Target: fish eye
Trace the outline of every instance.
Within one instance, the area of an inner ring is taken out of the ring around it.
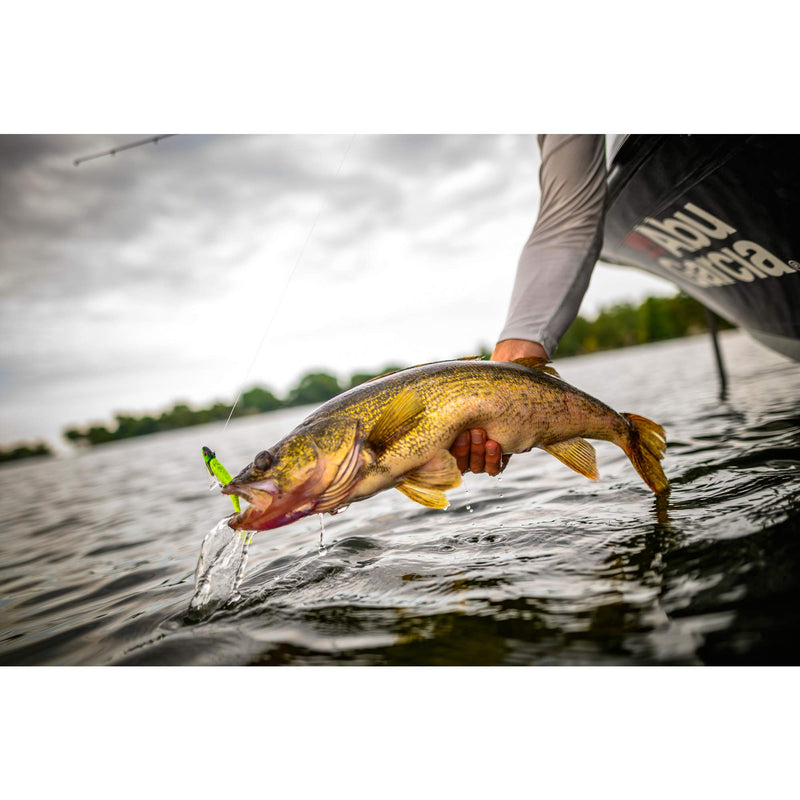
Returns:
[[[264,471],[268,469],[272,462],[272,456],[270,452],[265,450],[258,453],[254,458],[253,465],[258,471]]]

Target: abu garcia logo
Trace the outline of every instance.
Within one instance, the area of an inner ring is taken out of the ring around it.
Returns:
[[[674,276],[703,288],[720,286],[800,272],[800,263],[792,260],[785,262],[758,243],[742,238],[722,246],[717,245],[737,233],[736,229],[693,203],[686,203],[682,210],[660,220],[648,217],[623,239],[621,243],[639,251],[643,251]],[[714,249],[696,256],[692,255],[713,246]]]

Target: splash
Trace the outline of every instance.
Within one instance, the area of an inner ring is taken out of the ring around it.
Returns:
[[[244,574],[247,558],[247,553],[253,537],[253,532],[243,531],[235,531],[228,526],[228,519],[224,518],[206,536],[203,542],[195,573],[195,591],[189,606],[190,612],[202,612],[208,614],[225,604],[238,598],[238,590]]]

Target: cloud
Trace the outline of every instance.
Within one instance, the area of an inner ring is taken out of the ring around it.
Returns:
[[[396,298],[395,313],[430,298],[413,299],[413,285],[422,285],[424,271],[436,265],[444,285],[462,282],[464,269],[451,259],[463,257],[524,194],[527,204],[536,196],[535,173],[537,154],[531,137],[447,136],[182,136],[73,166],[73,159],[142,138],[142,133],[128,136],[0,136],[0,183],[4,192],[0,219],[2,308],[0,355],[17,369],[48,369],[60,374],[125,363],[140,366],[143,359],[157,363],[185,358],[194,346],[220,347],[208,331],[229,328],[232,336],[258,337],[268,320],[316,219],[314,234],[292,283],[309,289],[301,304],[313,303],[319,312],[310,327],[324,326],[325,307],[313,297],[328,298],[324,285],[345,280],[358,297],[344,296],[339,300],[366,314],[377,283],[387,285],[402,271],[412,286]],[[520,234],[512,249],[518,252],[526,234]]]
[[[75,301],[110,284],[135,292],[162,285],[167,292],[180,286],[185,294],[217,288],[220,270],[232,270],[233,281],[246,254],[265,248],[283,226],[308,227],[319,210],[318,246],[334,251],[350,248],[366,237],[400,226],[420,231],[428,241],[436,239],[436,229],[452,232],[469,227],[476,206],[496,201],[500,188],[512,182],[509,154],[497,158],[507,141],[493,137],[451,136],[384,136],[356,138],[343,176],[334,175],[350,137],[231,136],[217,137],[178,137],[73,167],[73,157],[129,141],[130,137],[0,136],[0,183],[3,199],[0,230],[4,296],[52,297]],[[452,219],[442,228],[442,216]]]

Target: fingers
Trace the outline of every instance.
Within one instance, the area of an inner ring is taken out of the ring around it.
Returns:
[[[511,454],[502,455],[502,450],[499,444],[491,440],[487,440],[485,447],[485,472],[491,476],[495,476],[502,472],[506,467],[511,457]]]
[[[458,468],[463,475],[469,467],[470,439],[470,434],[468,430],[459,434],[452,446],[450,451],[456,460]]]
[[[487,440],[486,434],[483,429],[474,429],[460,433],[454,442],[450,451],[456,460],[458,468],[463,475],[468,470],[474,473],[485,472],[490,475],[495,476],[504,470],[510,458],[510,455],[503,455],[500,445],[492,440]]]
[[[502,469],[501,464],[502,453],[499,444],[491,440],[487,440],[485,450],[485,470],[489,475],[494,476],[500,473]]]
[[[469,470],[474,473],[479,473],[484,471],[485,463],[485,454],[486,434],[484,430],[480,429],[472,429],[470,432],[471,446],[469,461]]]

